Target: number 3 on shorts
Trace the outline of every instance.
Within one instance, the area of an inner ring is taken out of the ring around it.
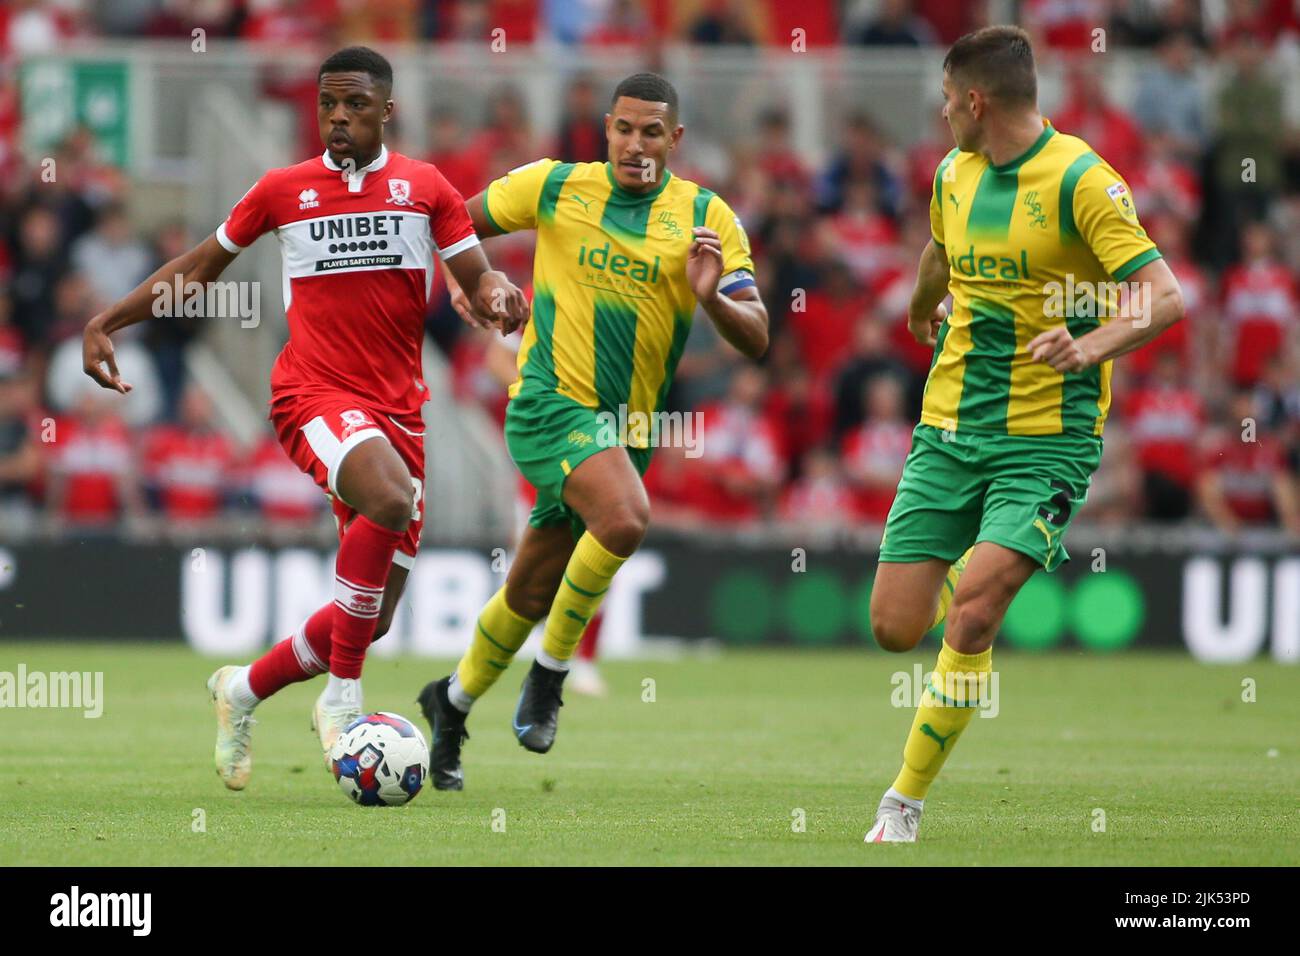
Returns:
[[[414,493],[411,517],[413,521],[421,521],[421,514],[424,488],[422,479],[412,476],[411,481],[414,489]]]
[[[1049,485],[1058,492],[1050,498],[1049,503],[1054,507],[1054,511],[1045,506],[1039,508],[1038,515],[1050,524],[1059,527],[1068,523],[1072,510],[1072,500],[1075,496],[1073,489],[1065,481],[1058,479],[1052,479]]]

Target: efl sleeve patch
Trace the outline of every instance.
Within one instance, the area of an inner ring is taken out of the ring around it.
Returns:
[[[1118,210],[1125,218],[1133,221],[1137,221],[1137,215],[1130,191],[1123,182],[1115,182],[1106,189],[1106,193]]]

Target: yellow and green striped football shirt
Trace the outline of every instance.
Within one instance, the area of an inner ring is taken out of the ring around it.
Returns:
[[[982,154],[952,150],[936,170],[930,212],[933,239],[949,260],[953,307],[940,332],[925,390],[921,422],[943,429],[1020,435],[1101,434],[1111,401],[1111,362],[1065,376],[1031,357],[1025,346],[1038,334],[1064,323],[1076,338],[1103,323],[1115,310],[1116,285],[1161,254],[1139,224],[1129,189],[1120,176],[1081,139],[1055,131],[1045,120],[1043,134],[1025,154],[1004,166],[992,166]],[[1090,292],[1103,307],[1087,304]]]
[[[635,194],[618,186],[607,163],[564,163],[544,158],[514,170],[490,184],[483,197],[485,217],[502,232],[537,229],[532,314],[524,333],[518,360],[519,377],[510,388],[511,397],[536,389],[561,393],[588,407],[615,412],[625,404],[629,415],[660,411],[690,329],[696,301],[685,272],[694,226],[715,229],[722,241],[724,294],[754,283],[750,245],[738,218],[719,196],[666,170],[659,185],[649,193]]]

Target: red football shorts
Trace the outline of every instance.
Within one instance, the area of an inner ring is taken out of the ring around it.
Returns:
[[[336,487],[339,469],[346,455],[363,441],[386,439],[399,454],[410,473],[414,490],[414,504],[412,520],[394,556],[394,563],[408,569],[413,565],[422,530],[425,467],[423,441],[425,424],[419,414],[399,417],[371,411],[362,399],[343,391],[327,391],[310,394],[286,396],[273,400],[269,416],[280,443],[293,462],[325,491],[330,499],[340,535],[357,512],[339,497]]]

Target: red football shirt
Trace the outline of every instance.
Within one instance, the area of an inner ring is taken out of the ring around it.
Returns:
[[[395,415],[413,414],[428,397],[422,378],[421,351],[425,313],[434,270],[433,255],[448,259],[479,243],[462,198],[435,167],[383,148],[375,161],[350,174],[333,162],[329,154],[265,174],[235,206],[215,236],[227,251],[237,252],[268,231],[274,231],[280,243],[283,265],[283,292],[290,337],[275,364],[271,377],[272,399],[336,388],[364,398],[375,411]]]

